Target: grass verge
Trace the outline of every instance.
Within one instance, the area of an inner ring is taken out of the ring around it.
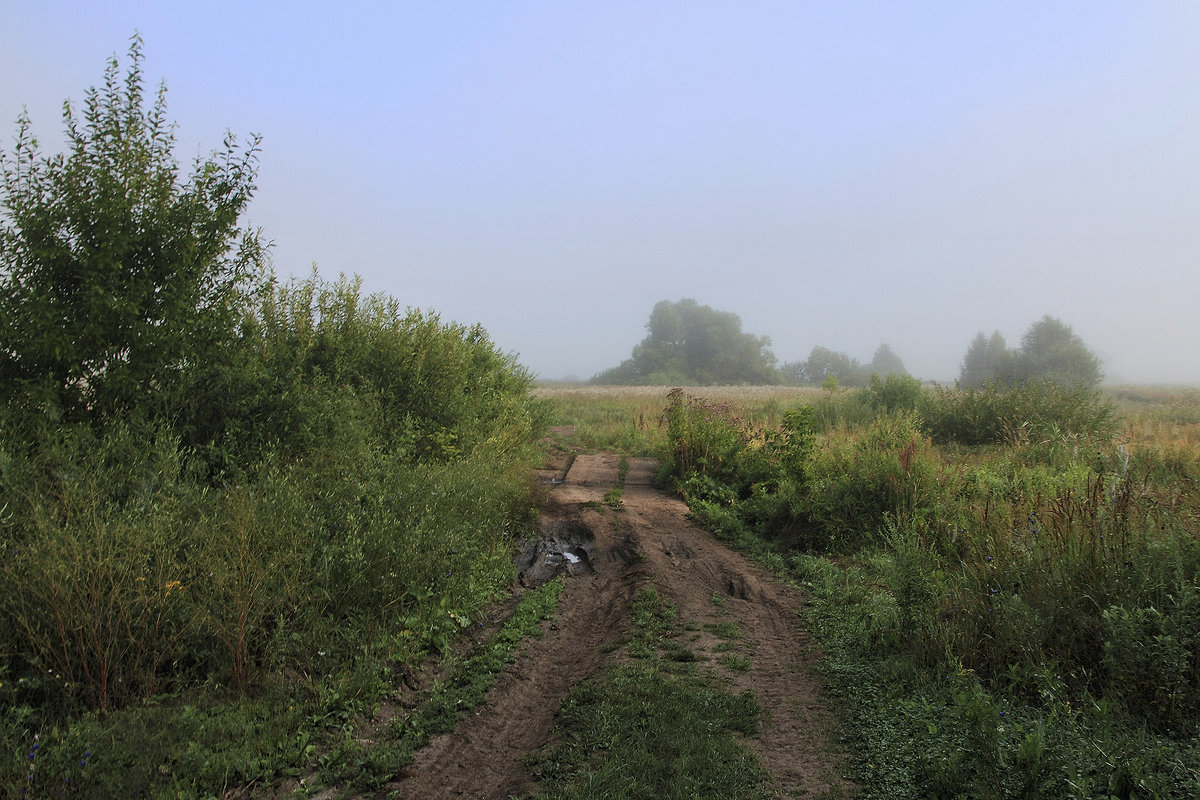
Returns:
[[[527,636],[541,636],[539,623],[555,613],[563,584],[560,578],[530,591],[521,598],[514,611],[494,637],[477,646],[464,656],[451,656],[444,668],[446,677],[425,692],[418,705],[409,715],[394,718],[383,733],[373,741],[362,742],[355,733],[348,733],[344,742],[325,759],[321,773],[323,782],[364,790],[377,789],[395,776],[411,762],[413,754],[434,735],[452,731],[456,726],[460,715],[480,705],[500,672],[512,660],[518,644]]]
[[[693,660],[681,659],[675,608],[650,587],[639,594],[630,612],[634,627],[627,649],[634,661],[612,665],[599,675],[582,683],[562,705],[558,733],[559,744],[535,757],[532,768],[542,787],[530,800],[558,800],[620,798],[687,799],[701,797],[753,800],[764,797],[768,776],[741,739],[758,734],[761,711],[750,691],[734,696],[722,690],[717,678],[698,669]]]

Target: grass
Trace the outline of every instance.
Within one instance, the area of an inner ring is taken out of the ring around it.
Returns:
[[[882,419],[851,391],[818,401],[815,448],[806,470],[790,478],[787,512],[816,508],[803,525],[769,527],[762,523],[781,518],[760,471],[757,489],[723,483],[759,462],[754,439],[733,464],[705,463],[709,477],[689,484],[693,514],[722,540],[763,560],[772,571],[807,587],[811,602],[808,620],[824,656],[823,667],[842,704],[856,757],[853,778],[866,798],[1188,798],[1200,796],[1200,731],[1196,715],[1200,635],[1200,395],[1194,390],[1119,388],[1105,394],[1114,405],[1116,434],[1080,435],[1068,427],[1016,431],[1008,442],[978,446],[934,443],[921,435],[921,417]],[[764,401],[774,390],[725,391],[731,419],[763,431],[788,401]],[[595,403],[609,409],[634,407],[653,391],[618,390],[595,394]],[[717,647],[719,663],[729,670],[742,663],[732,637]],[[700,429],[717,445],[726,431]],[[628,436],[614,429],[606,437],[618,443]],[[586,408],[570,412],[579,420],[590,419]]]
[[[624,507],[623,494],[623,489],[620,487],[614,487],[605,492],[603,499],[603,503],[608,506],[614,509],[620,509]]]
[[[525,635],[537,635],[539,622],[554,613],[562,583],[554,580],[526,594],[497,632],[463,655],[448,655],[440,668],[445,677],[422,694],[412,712],[397,715],[389,726],[369,735],[370,719],[386,698],[396,692],[399,676],[387,669],[378,653],[362,658],[353,670],[312,683],[274,680],[257,696],[218,697],[200,691],[105,713],[85,713],[69,726],[40,730],[9,774],[20,776],[0,788],[0,797],[134,797],[165,798],[231,795],[253,785],[303,777],[309,790],[328,785],[364,791],[375,789],[397,774],[431,735],[453,729],[460,714],[478,705]],[[9,722],[19,723],[16,709],[3,711]]]
[[[611,387],[576,384],[543,384],[535,387],[534,396],[553,402],[552,425],[575,425],[574,440],[587,451],[615,451],[627,456],[653,456],[659,453],[666,441],[666,432],[662,417],[670,387]],[[705,398],[713,402],[735,402],[747,409],[753,418],[773,422],[783,407],[820,396],[821,390],[807,387],[764,386],[760,387],[696,387],[685,390],[691,395]]]
[[[737,653],[726,653],[719,658],[719,663],[728,668],[735,671],[743,672],[748,670],[751,663],[749,658]]]
[[[725,798],[749,800],[765,797],[766,774],[743,743],[744,737],[757,735],[761,711],[750,692],[734,695],[721,690],[719,681],[679,655],[689,652],[675,641],[682,630],[675,608],[651,587],[640,592],[631,609],[633,628],[627,652],[637,659],[632,663],[617,663],[580,685],[562,705],[557,732],[558,744],[534,757],[530,766],[541,787],[530,800],[553,800],[639,798]]]
[[[554,614],[562,588],[561,578],[546,583],[523,596],[510,616],[497,633],[462,657],[452,657],[442,666],[445,677],[423,693],[418,705],[411,713],[398,715],[391,720],[382,736],[365,742],[356,730],[349,730],[342,745],[323,759],[321,775],[323,783],[366,791],[377,789],[395,776],[410,763],[414,752],[425,744],[432,735],[453,731],[460,716],[479,706],[500,672],[513,658],[514,651],[524,637],[541,635],[539,623]]]
[[[741,633],[736,624],[729,621],[721,621],[704,625],[704,629],[723,639],[733,640],[741,637]]]

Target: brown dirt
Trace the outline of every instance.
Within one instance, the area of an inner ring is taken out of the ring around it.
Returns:
[[[587,544],[591,571],[567,579],[558,612],[541,639],[531,639],[493,687],[484,706],[463,717],[454,733],[437,737],[421,750],[401,778],[385,787],[378,797],[423,798],[506,798],[536,789],[525,767],[525,758],[549,742],[559,704],[577,682],[592,675],[611,655],[608,645],[625,634],[629,604],[641,588],[651,585],[678,607],[678,621],[688,628],[686,645],[728,680],[731,691],[752,690],[765,712],[760,736],[746,740],[773,777],[773,797],[816,798],[846,787],[838,775],[838,758],[829,737],[837,724],[823,700],[812,667],[816,656],[798,615],[805,605],[803,594],[774,580],[760,565],[727,548],[688,521],[686,505],[650,487],[655,464],[649,459],[630,459],[620,510],[602,504],[605,493],[618,484],[619,457],[612,455],[582,455],[572,459],[560,453],[560,465],[548,467],[541,477],[547,488],[542,531],[587,529],[594,538]],[[704,626],[733,621],[741,633],[736,650],[749,658],[750,668],[742,672],[721,667],[716,647],[723,641]]]

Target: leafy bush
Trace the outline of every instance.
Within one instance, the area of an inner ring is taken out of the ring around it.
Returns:
[[[935,442],[968,445],[1033,443],[1037,444],[1074,446],[1091,439],[1109,441],[1116,430],[1113,407],[1098,391],[1081,385],[1065,386],[1049,381],[1028,381],[1011,388],[995,382],[987,383],[981,388],[952,389],[943,387],[934,389],[922,412],[925,427]]]
[[[880,532],[892,526],[925,530],[939,511],[944,491],[940,464],[927,437],[921,431],[919,417],[911,413],[880,416],[870,424],[865,433],[852,443],[829,443],[814,456],[806,499],[790,524],[792,540],[807,547],[849,552],[876,538]]]
[[[803,483],[813,445],[811,410],[803,407],[784,412],[776,427],[736,415],[728,403],[715,403],[696,397],[686,397],[680,389],[670,392],[664,416],[667,426],[667,452],[663,472],[676,478],[676,485],[691,499],[733,503],[775,492],[782,486]]]
[[[228,338],[264,262],[263,245],[256,231],[239,228],[238,220],[252,197],[257,169],[258,138],[243,148],[228,134],[222,151],[196,163],[191,176],[181,184],[173,154],[174,134],[165,114],[165,86],[159,89],[149,110],[144,107],[141,40],[134,36],[129,51],[131,65],[122,80],[115,56],[109,63],[102,88],[89,90],[80,119],[69,102],[63,112],[68,141],[65,155],[41,156],[28,116],[20,117],[14,155],[0,154],[0,401],[37,410],[59,410],[72,419],[102,420],[152,404],[159,414],[168,411],[194,375]]]
[[[220,795],[238,775],[248,782],[270,774],[281,759],[311,756],[308,746],[291,739],[272,755],[259,750],[236,768],[211,748],[236,722],[212,719],[191,704],[215,708],[233,698],[229,718],[270,730],[253,698],[275,692],[292,701],[359,708],[382,693],[386,668],[442,650],[511,579],[511,537],[532,523],[531,468],[548,410],[530,395],[530,374],[476,327],[447,324],[382,295],[363,296],[359,279],[278,281],[263,272],[257,237],[236,227],[252,186],[257,143],[240,155],[232,140],[186,184],[178,187],[161,92],[151,111],[143,111],[138,40],[123,84],[112,61],[103,90],[90,92],[82,129],[67,111],[71,154],[39,161],[26,119],[21,121],[16,162],[4,161],[3,278],[11,283],[0,319],[0,581],[0,783],[50,794],[67,778],[85,794],[153,790]],[[272,717],[290,731],[322,727],[294,718],[288,707]],[[163,781],[125,780],[143,772],[148,758]],[[181,733],[147,746],[154,725]],[[94,736],[91,762],[75,745]]]
[[[881,379],[878,374],[872,374],[865,391],[871,408],[878,413],[891,413],[903,411],[915,412],[921,409],[925,399],[925,389],[919,380],[905,374],[890,374]]]

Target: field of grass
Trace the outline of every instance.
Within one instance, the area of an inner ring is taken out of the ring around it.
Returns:
[[[508,624],[466,654],[454,654],[454,636],[477,623],[511,576],[510,542],[530,520],[530,440],[543,425],[571,425],[584,448],[661,457],[665,489],[681,492],[702,524],[807,590],[831,690],[842,699],[861,792],[871,798],[1189,798],[1200,796],[1200,399],[1196,390],[1123,387],[1095,397],[1033,386],[1019,393],[957,394],[900,382],[844,391],[751,386],[692,389],[538,386],[529,405],[517,375],[495,425],[480,428],[475,412],[397,430],[372,393],[332,393],[320,380],[298,385],[297,406],[278,416],[295,445],[215,484],[210,477],[216,453],[184,449],[168,432],[116,425],[100,432],[63,427],[23,450],[13,427],[0,447],[3,619],[0,640],[0,797],[203,796],[292,780],[370,790],[393,776],[427,735],[453,727],[457,710],[475,703],[516,642],[554,608],[555,591],[532,594]],[[721,693],[668,655],[670,609],[647,594],[637,604],[634,664],[589,678],[563,709],[561,737],[572,746],[539,755],[545,797],[592,797],[597,786],[696,794],[697,779],[729,796],[754,796],[762,774],[737,743],[764,711]],[[402,668],[440,652],[447,680],[367,748],[361,732],[396,688]],[[616,739],[650,708],[656,721],[634,745],[598,762],[578,758],[590,741]],[[712,733],[684,741],[692,769],[663,773],[646,754],[680,752],[681,742],[660,736],[681,726]],[[451,355],[468,336],[435,326],[414,329]],[[723,667],[744,669],[744,657],[728,652]],[[679,717],[694,702],[711,717]]]
[[[728,543],[755,552],[785,578],[806,586],[814,602],[808,623],[819,637],[832,690],[844,699],[863,796],[884,798],[1190,798],[1200,795],[1200,394],[1191,389],[1123,387],[1095,395],[1033,385],[1014,392],[962,393],[901,384],[827,392],[754,387],[682,392],[668,397],[667,389],[540,388],[540,395],[557,401],[557,422],[589,433],[589,446],[660,455],[668,467],[669,485],[684,495],[696,516]]]
[[[654,386],[611,387],[574,384],[540,384],[533,389],[536,397],[553,401],[552,425],[575,425],[574,440],[590,451],[614,450],[631,456],[653,455],[660,452],[667,441],[663,417],[670,387]],[[781,410],[792,404],[809,401],[820,395],[821,390],[807,387],[762,386],[735,387],[707,386],[685,389],[689,394],[718,403],[735,404],[746,413],[773,425]]]

